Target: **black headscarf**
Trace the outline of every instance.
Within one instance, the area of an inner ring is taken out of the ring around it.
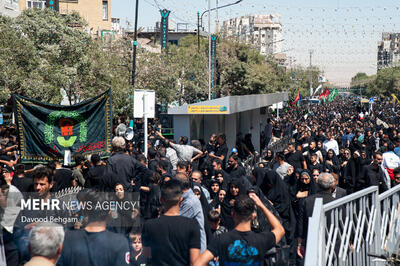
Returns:
[[[290,207],[291,203],[289,194],[288,189],[285,183],[275,171],[270,170],[266,170],[264,176],[262,183],[261,182],[260,188],[264,194],[273,204],[275,208],[283,219],[288,219],[290,215]]]
[[[300,178],[303,174],[307,174],[310,179],[310,182],[307,184],[301,181],[301,177],[298,181],[297,188],[297,192],[302,191],[300,192],[308,191],[308,195],[316,194],[318,191],[318,186],[316,183],[314,178],[310,176],[310,175],[307,171],[303,171],[300,175]]]
[[[232,214],[233,207],[230,203],[231,200],[236,198],[239,195],[246,193],[247,189],[243,188],[243,187],[239,179],[233,179],[229,184],[225,198],[222,204],[221,205],[221,225],[225,226],[228,230],[232,230],[234,227],[234,222],[231,214]],[[239,191],[237,196],[232,195],[230,189],[232,185],[233,185],[239,188]]]
[[[253,175],[255,179],[255,185],[258,187],[260,187],[264,179],[264,177],[268,169],[259,167],[255,167],[252,172]]]
[[[222,186],[218,181],[217,179],[212,179],[209,183],[209,189],[208,189],[210,194],[210,198],[213,200],[218,197],[219,190],[221,190]],[[211,187],[215,184],[218,184],[219,185],[219,189],[216,193],[214,192],[213,191]]]

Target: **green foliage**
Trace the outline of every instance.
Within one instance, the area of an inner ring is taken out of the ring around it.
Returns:
[[[62,96],[61,91],[65,92],[71,104],[75,100],[85,100],[112,87],[114,113],[132,113],[132,99],[133,89],[131,85],[132,73],[132,45],[129,39],[121,38],[108,44],[95,40],[85,31],[86,23],[78,14],[62,15],[51,10],[27,9],[19,17],[12,19],[0,16],[0,101],[4,102],[11,93],[17,93],[52,103],[60,103]],[[167,52],[153,53],[138,48],[135,83],[135,89],[151,89],[156,91],[157,103],[191,103],[208,99],[208,40],[201,37],[201,48],[198,53],[197,36],[189,36],[180,40],[179,46],[170,45]],[[293,90],[290,69],[287,73],[284,68],[278,65],[273,58],[263,56],[250,46],[227,40],[218,39],[217,52],[216,85],[213,91],[218,96],[256,94],[290,90],[293,97],[299,89],[303,96],[308,90],[308,69],[296,68],[296,79]],[[313,69],[313,84],[317,84],[318,70]]]
[[[379,70],[376,75],[368,76],[364,73],[359,73],[355,76],[352,79],[351,85],[353,89],[358,90],[361,88],[367,96],[375,96],[388,97],[392,94],[398,95],[400,92],[400,67],[392,67]]]
[[[0,101],[8,98],[11,93],[17,93],[43,101],[58,104],[62,100],[61,90],[65,91],[70,104],[77,100],[84,100],[94,96],[112,87],[114,108],[118,112],[124,112],[129,106],[129,76],[125,66],[120,65],[126,59],[120,51],[126,51],[125,44],[118,42],[114,44],[109,51],[104,50],[102,42],[94,40],[85,30],[86,22],[76,13],[68,15],[62,15],[49,9],[42,10],[34,9],[27,9],[19,17],[12,19],[0,16],[0,68],[2,75],[0,75]]]

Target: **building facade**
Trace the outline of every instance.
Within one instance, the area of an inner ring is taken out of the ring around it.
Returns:
[[[400,60],[400,33],[391,33],[386,32],[382,33],[382,40],[378,42],[377,64],[377,68],[378,70],[389,67],[399,64]]]
[[[0,14],[5,16],[14,17],[18,16],[20,13],[19,4],[19,0],[0,0]]]
[[[259,50],[261,54],[265,55],[281,53],[282,51],[282,25],[277,20],[278,16],[270,15],[251,15],[249,16],[244,16],[224,21],[221,29],[221,33],[224,38],[232,38],[250,45]]]
[[[88,24],[88,30],[92,35],[96,35],[100,37],[105,32],[112,32],[111,11],[111,0],[59,0],[59,14],[69,14],[73,12],[78,12],[82,18],[86,20]],[[27,8],[39,8],[44,9],[46,6],[46,1],[38,0],[19,0],[19,7],[21,11]]]

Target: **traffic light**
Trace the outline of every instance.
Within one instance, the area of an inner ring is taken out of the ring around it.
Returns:
[[[49,8],[53,10],[58,12],[59,10],[59,0],[46,0],[46,8]]]

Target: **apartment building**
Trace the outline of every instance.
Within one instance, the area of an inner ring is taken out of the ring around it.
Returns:
[[[93,35],[101,36],[105,32],[112,32],[111,7],[111,0],[53,0],[58,2],[59,10],[58,10],[60,14],[69,14],[75,11],[79,13],[88,23],[88,31]],[[39,8],[44,9],[46,6],[46,1],[38,0],[19,0],[19,7],[21,11],[27,8]],[[13,0],[6,0],[9,1],[15,1]]]
[[[266,55],[271,54],[269,55],[277,54],[282,52],[282,27],[281,22],[277,21],[278,17],[277,15],[250,15],[231,19],[224,21],[221,30],[222,36],[225,38],[231,38],[250,45],[259,50],[261,54]]]
[[[396,65],[398,65],[400,61],[400,33],[391,33],[386,32],[382,33],[382,40],[378,42],[377,63],[377,68],[378,70]]]

